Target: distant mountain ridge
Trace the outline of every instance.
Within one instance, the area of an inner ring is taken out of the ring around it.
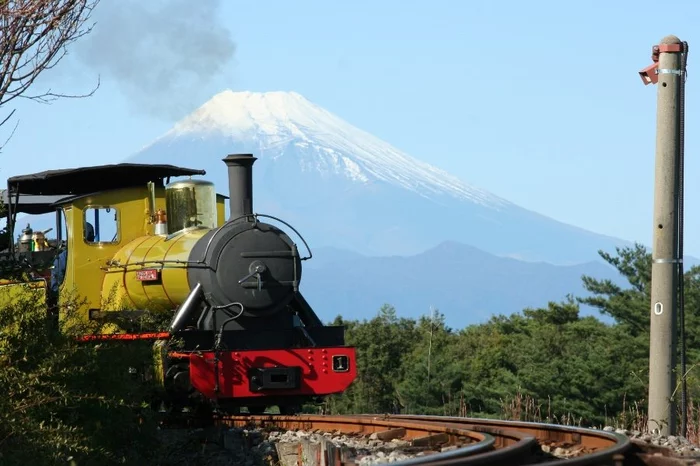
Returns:
[[[228,90],[216,95],[158,139],[128,159],[133,162],[166,163],[204,168],[208,177],[224,192],[228,182],[221,160],[228,153],[250,152],[259,158],[254,167],[254,210],[272,214],[292,223],[316,247],[337,247],[371,255],[396,255],[417,254],[444,241],[459,241],[496,255],[557,264],[568,264],[599,260],[597,250],[614,251],[615,246],[632,245],[627,241],[598,234],[560,222],[520,207],[480,188],[468,185],[450,174],[406,154],[366,132],[353,126],[294,92],[235,92]]]
[[[493,315],[517,313],[528,307],[546,307],[548,302],[564,300],[568,293],[580,297],[589,295],[582,285],[582,275],[588,275],[601,280],[608,279],[621,286],[627,285],[622,276],[612,267],[600,262],[592,262],[570,266],[558,266],[497,257],[467,245],[447,241],[422,253],[406,257],[371,257],[333,248],[319,248],[311,260],[304,263],[301,290],[324,321],[330,321],[337,315],[360,319],[373,317],[383,303],[394,304],[400,316],[416,318],[427,313],[430,306],[434,306],[446,315],[447,324],[455,328],[486,321]],[[581,315],[598,315],[598,311],[583,305]],[[610,322],[610,318],[602,317],[604,321]]]

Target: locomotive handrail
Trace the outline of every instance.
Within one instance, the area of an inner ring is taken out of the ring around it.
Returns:
[[[299,238],[303,243],[309,253],[308,256],[300,258],[301,262],[312,258],[313,254],[307,242],[297,229],[285,221],[272,215],[255,213],[242,215],[226,222],[222,227],[218,228],[215,232],[209,239],[202,258],[197,261],[172,259],[166,260],[152,260],[135,262],[131,262],[127,264],[120,264],[110,260],[105,267],[99,267],[103,270],[108,270],[114,268],[127,271],[130,266],[145,266],[151,264],[160,264],[162,269],[167,264],[176,264],[191,267],[197,267],[206,268],[210,266],[206,261],[207,255],[214,238],[229,225],[233,225],[237,220],[253,216],[256,224],[258,217],[269,218],[280,222],[292,230]]]
[[[201,261],[194,261],[174,259],[163,260],[153,259],[153,260],[133,262],[126,264],[115,263],[114,261],[108,262],[107,266],[101,267],[101,270],[104,270],[108,271],[113,268],[116,269],[121,269],[125,271],[131,266],[145,266],[151,264],[159,264],[163,266],[167,264],[176,264],[184,266],[203,268],[207,268],[207,265]],[[166,267],[160,267],[165,269]]]
[[[256,220],[258,216],[260,217],[264,217],[276,220],[282,223],[288,227],[293,231],[294,231],[304,244],[307,249],[309,253],[309,257],[300,258],[301,261],[307,260],[312,258],[312,253],[306,241],[300,233],[292,226],[287,222],[283,220],[273,216],[265,214],[256,214],[258,213],[252,215],[256,216]]]
[[[214,234],[210,237],[203,253],[203,258],[196,263],[206,264],[207,255],[214,238],[229,225],[234,225],[237,220],[252,216],[256,219],[254,223],[255,225],[259,216],[276,220],[282,223],[294,231],[304,244],[310,256],[301,258],[299,259],[302,261],[312,258],[312,253],[308,244],[301,234],[292,226],[287,222],[276,217],[265,214],[254,213],[250,214],[245,214],[229,220],[223,226],[216,230]]]

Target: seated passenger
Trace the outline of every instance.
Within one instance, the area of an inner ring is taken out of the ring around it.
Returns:
[[[54,293],[58,293],[60,285],[63,282],[66,270],[67,250],[68,249],[64,249],[55,257],[53,267],[51,271],[51,281],[50,285],[51,289]]]
[[[51,280],[50,287],[53,292],[58,293],[59,288],[64,279],[66,269],[67,249],[63,249],[56,257],[54,260],[53,267],[51,271]],[[93,242],[95,238],[94,227],[89,222],[85,222],[84,229],[84,237],[87,242]]]
[[[94,228],[89,222],[85,222],[84,235],[85,240],[88,242],[93,242],[95,238]]]

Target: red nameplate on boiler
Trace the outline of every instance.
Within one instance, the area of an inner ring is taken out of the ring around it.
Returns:
[[[142,281],[156,281],[159,279],[159,275],[158,270],[154,269],[143,269],[136,271],[136,276],[137,280]]]

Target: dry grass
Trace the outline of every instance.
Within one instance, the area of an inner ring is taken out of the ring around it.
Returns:
[[[552,407],[551,397],[548,398],[546,403],[541,403],[531,396],[518,391],[511,400],[501,400],[501,418],[508,420],[517,420],[522,421],[548,423],[573,426],[581,426],[582,418],[576,418],[570,413],[557,413],[553,412]]]
[[[503,400],[501,404],[501,418],[508,420],[518,420],[532,422],[540,422],[574,426],[601,428],[608,426],[624,429],[631,431],[648,432],[647,424],[648,418],[644,401],[635,401],[630,403],[623,399],[623,409],[620,413],[614,414],[603,413],[605,420],[604,425],[581,425],[581,419],[577,419],[569,413],[553,413],[550,396],[545,404],[526,394],[518,392],[509,400]],[[686,409],[687,415],[687,432],[686,437],[692,444],[700,444],[700,404],[692,399],[689,399]],[[680,430],[681,409],[679,405],[677,409],[678,429]]]

